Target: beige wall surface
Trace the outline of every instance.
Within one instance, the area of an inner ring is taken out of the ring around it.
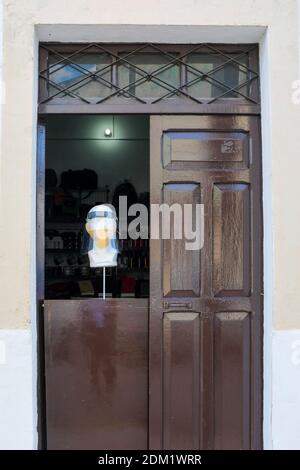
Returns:
[[[267,175],[269,192],[264,197],[272,203],[272,223],[273,245],[270,249],[272,254],[272,305],[273,325],[275,329],[300,328],[299,300],[300,264],[300,212],[299,208],[300,192],[299,178],[300,166],[300,106],[292,103],[292,83],[299,78],[299,47],[298,2],[294,0],[189,0],[109,0],[5,0],[4,5],[3,79],[5,86],[5,95],[2,110],[2,135],[0,161],[1,218],[0,251],[0,289],[1,293],[0,312],[0,328],[28,328],[31,320],[30,311],[34,311],[35,206],[35,191],[37,55],[38,25],[100,25],[140,25],[187,25],[204,26],[267,26],[268,75],[263,90],[268,95],[269,115],[267,124],[269,136],[268,151],[262,157],[271,159]],[[177,36],[178,42],[184,42]],[[215,42],[220,42],[219,36]]]

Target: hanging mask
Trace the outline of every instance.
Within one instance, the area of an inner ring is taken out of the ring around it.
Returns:
[[[117,220],[115,210],[111,205],[99,205],[94,207],[88,212],[83,237],[83,242],[81,252],[89,256],[90,267],[110,267],[117,266],[117,257],[119,252],[117,238]]]

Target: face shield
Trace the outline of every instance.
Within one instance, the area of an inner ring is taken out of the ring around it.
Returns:
[[[81,251],[82,254],[89,254],[90,262],[91,267],[106,266],[115,266],[119,250],[117,236],[117,220],[115,211],[113,207],[109,205],[99,205],[91,209],[87,215],[83,236]]]

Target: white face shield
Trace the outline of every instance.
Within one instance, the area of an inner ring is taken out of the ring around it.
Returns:
[[[92,267],[96,267],[117,266],[117,256],[119,252],[117,238],[117,220],[115,211],[113,207],[109,205],[99,205],[91,209],[87,215],[81,253],[89,255],[90,265]]]

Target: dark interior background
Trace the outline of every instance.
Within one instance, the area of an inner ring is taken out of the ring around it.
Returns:
[[[114,203],[115,191],[124,183],[134,188],[137,202],[149,203],[149,117],[141,115],[56,115],[46,117],[46,168],[45,237],[45,298],[56,299],[95,297],[102,295],[102,269],[89,269],[88,255],[81,255],[82,236],[86,215],[89,209],[95,205],[103,203]],[[108,297],[148,297],[149,287],[149,249],[148,240],[136,240],[119,240],[120,252],[117,268],[106,268],[106,292]],[[97,187],[72,188],[64,187],[62,175],[68,170],[92,170],[97,176]],[[105,129],[110,129],[113,134],[109,137],[105,136]]]

